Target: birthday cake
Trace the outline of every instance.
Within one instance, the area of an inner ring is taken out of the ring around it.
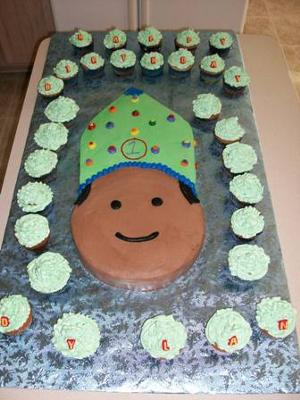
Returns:
[[[131,289],[153,290],[165,286],[187,270],[197,258],[203,244],[204,236],[204,214],[196,194],[195,183],[196,178],[193,131],[189,124],[181,117],[139,89],[131,88],[104,109],[90,121],[81,138],[80,151],[80,193],[73,210],[71,222],[73,237],[84,264],[99,279],[110,284]]]

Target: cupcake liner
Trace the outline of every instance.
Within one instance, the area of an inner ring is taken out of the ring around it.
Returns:
[[[61,95],[63,94],[64,89],[63,87],[60,91],[54,94],[50,95],[40,94],[42,93],[38,92],[41,97],[42,97],[46,104],[47,104],[53,100],[57,98]]]
[[[148,46],[144,45],[139,42],[140,49],[144,52],[159,52],[161,51],[162,41],[162,39],[157,45],[153,46]]]
[[[151,77],[156,77],[162,75],[164,66],[163,65],[159,68],[154,70],[150,70],[145,68],[141,66],[142,73],[144,76]]]
[[[23,325],[19,328],[15,330],[8,332],[5,333],[6,335],[11,336],[16,336],[21,334],[31,325],[32,321],[32,309],[30,309],[30,313],[27,319]]]
[[[195,55],[195,53],[198,47],[198,45],[190,46],[185,46],[178,44],[176,38],[174,40],[176,50],[183,49],[185,49],[189,51],[194,55]]]
[[[217,53],[218,54],[223,57],[227,56],[231,48],[231,47],[224,49],[219,49],[215,47],[210,44],[209,45],[210,53],[213,54]]]
[[[191,75],[191,71],[192,67],[190,69],[183,71],[179,71],[173,68],[169,65],[169,75],[174,78],[178,78],[180,79],[189,77]]]
[[[213,75],[207,73],[202,70],[200,70],[200,80],[206,84],[211,86],[219,83],[222,76],[222,73]]]
[[[106,58],[110,58],[111,55],[114,51],[124,49],[127,47],[127,40],[124,44],[124,45],[121,46],[117,48],[108,49],[110,48],[105,47],[105,55],[108,57]]]
[[[79,73],[76,74],[76,75],[70,78],[67,78],[63,79],[64,83],[66,88],[69,88],[74,86],[78,84],[78,77]]]
[[[224,82],[223,83],[224,94],[225,94],[229,97],[237,97],[243,95],[245,91],[246,87],[236,88],[234,88],[228,85]]]
[[[85,67],[82,64],[82,68],[84,77],[92,78],[101,77],[104,75],[104,69],[105,65],[104,65],[101,67],[94,70],[89,69]]]
[[[72,45],[73,49],[73,54],[76,56],[81,57],[86,54],[93,51],[94,47],[94,45],[93,41],[87,46],[83,47],[79,47]]]
[[[50,233],[43,241],[32,247],[29,247],[23,246],[27,249],[31,251],[33,251],[39,253],[43,251],[47,246],[50,238]]]
[[[113,66],[113,70],[116,75],[123,77],[129,76],[133,75],[135,68],[135,64],[134,66],[127,68],[120,68]]]

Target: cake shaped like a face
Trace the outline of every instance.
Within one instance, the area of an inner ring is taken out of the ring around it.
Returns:
[[[73,237],[84,264],[94,275],[104,282],[117,286],[132,289],[152,290],[165,286],[188,269],[193,263],[198,255],[204,241],[204,218],[203,211],[195,194],[195,166],[192,130],[187,122],[147,95],[138,90],[129,90],[110,106],[95,117],[88,126],[81,139],[81,155],[80,194],[73,211],[71,223]]]

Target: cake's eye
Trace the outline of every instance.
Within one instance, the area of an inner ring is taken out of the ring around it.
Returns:
[[[151,202],[153,206],[161,206],[163,204],[163,200],[161,198],[157,197],[156,197],[152,199]]]
[[[120,209],[122,205],[120,201],[118,200],[113,200],[111,203],[111,208],[115,210]]]

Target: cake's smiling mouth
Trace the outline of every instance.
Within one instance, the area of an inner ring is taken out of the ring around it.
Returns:
[[[146,236],[136,237],[130,237],[126,236],[119,232],[116,232],[115,236],[119,239],[128,242],[143,242],[152,240],[158,237],[159,233],[159,232],[156,231]]]

